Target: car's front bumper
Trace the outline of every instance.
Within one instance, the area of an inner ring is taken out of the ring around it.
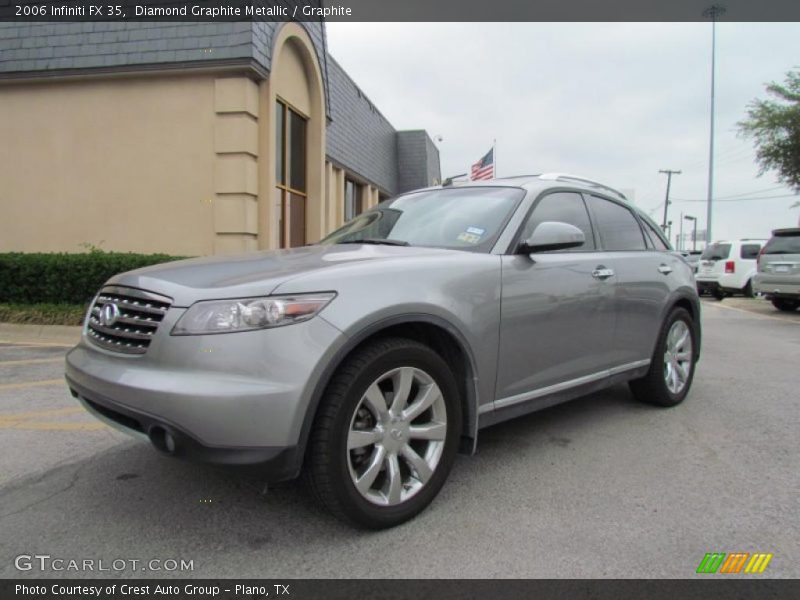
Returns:
[[[800,298],[800,283],[795,275],[794,281],[789,281],[787,277],[759,273],[754,277],[753,284],[753,288],[755,292],[763,294],[769,297],[788,298]]]
[[[174,447],[170,454],[198,461],[228,464],[266,463],[293,455],[299,442],[313,391],[330,356],[343,341],[343,334],[320,317],[286,327],[258,331],[200,336],[170,336],[169,332],[183,309],[171,309],[145,355],[134,356],[108,351],[96,346],[84,336],[81,342],[66,355],[66,378],[72,392],[95,415],[135,436],[146,436],[161,450],[164,433],[170,433]]]

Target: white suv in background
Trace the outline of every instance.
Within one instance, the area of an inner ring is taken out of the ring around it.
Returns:
[[[701,255],[696,277],[697,287],[700,294],[708,292],[720,301],[727,295],[742,294],[749,297],[753,295],[752,281],[757,271],[757,260],[760,252],[766,241],[762,239],[744,239],[729,241],[718,241],[708,246]]]

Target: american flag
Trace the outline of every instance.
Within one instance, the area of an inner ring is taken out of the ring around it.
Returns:
[[[471,180],[486,180],[494,178],[494,148],[493,148],[476,163],[471,166]]]

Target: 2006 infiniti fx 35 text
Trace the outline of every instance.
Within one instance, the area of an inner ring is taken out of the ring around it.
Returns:
[[[691,267],[672,250],[658,227],[611,188],[586,180],[555,173],[415,191],[386,201],[355,218],[316,245],[289,250],[188,260],[132,271],[114,277],[100,290],[87,316],[81,342],[67,354],[66,377],[73,394],[96,416],[130,433],[146,437],[164,454],[219,464],[261,464],[270,481],[294,478],[302,472],[321,501],[333,514],[361,526],[379,528],[400,524],[425,508],[443,486],[457,451],[473,452],[481,428],[627,380],[637,399],[664,407],[679,404],[688,394],[700,348],[699,304]]]

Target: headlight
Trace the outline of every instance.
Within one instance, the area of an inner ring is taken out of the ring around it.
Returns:
[[[172,330],[172,335],[192,335],[244,331],[284,326],[311,319],[318,313],[335,297],[335,293],[315,293],[308,294],[227,300],[203,301],[193,304],[181,317]]]

